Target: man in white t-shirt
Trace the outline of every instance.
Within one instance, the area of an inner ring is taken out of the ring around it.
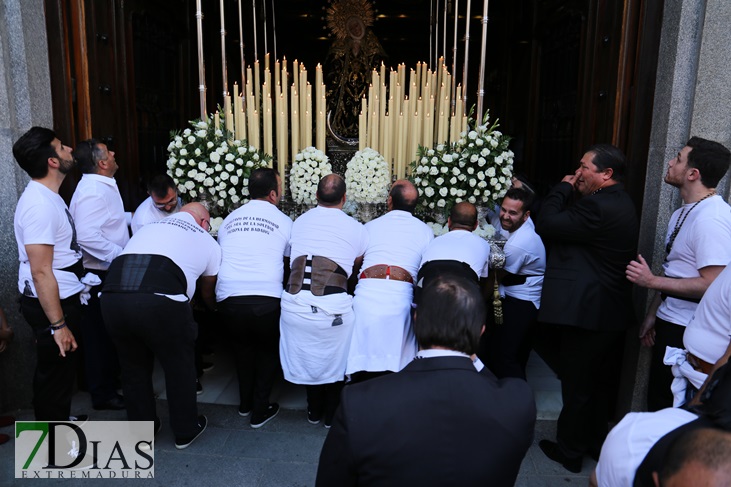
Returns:
[[[82,310],[81,326],[83,337],[82,349],[84,357],[87,383],[94,409],[106,409],[119,410],[124,408],[124,399],[117,393],[120,370],[116,349],[104,326],[98,296],[110,264],[120,253],[129,240],[130,213],[124,211],[122,199],[114,176],[118,169],[114,151],[110,151],[105,144],[95,139],[89,139],[78,144],[74,151],[74,157],[83,175],[71,199],[70,210],[77,228],[77,239],[82,248],[84,268],[99,278],[99,283],[91,287],[87,304]]]
[[[149,223],[160,220],[179,211],[181,207],[181,202],[173,179],[168,174],[158,174],[151,179],[148,184],[147,189],[149,197],[140,204],[134,213],[131,223],[132,234],[136,233],[141,227]]]
[[[31,178],[17,205],[14,220],[14,228],[20,260],[18,286],[22,314],[33,330],[37,356],[37,363],[33,383],[35,420],[40,421],[66,421],[70,419],[70,409],[76,373],[76,339],[81,315],[79,294],[85,287],[79,280],[83,272],[81,249],[77,242],[73,219],[58,191],[65,177],[75,164],[70,147],[63,145],[50,128],[32,127],[13,144],[13,154],[19,165]]]
[[[502,229],[508,232],[507,242],[504,247],[505,259],[505,267],[496,271],[500,284],[500,293],[504,298],[503,307],[504,323],[499,325],[495,324],[483,335],[481,359],[498,378],[511,377],[526,379],[525,370],[531,347],[531,336],[536,325],[546,264],[546,254],[542,240],[537,234],[528,209],[532,203],[533,195],[526,190],[512,187],[505,195],[500,208],[500,222]]]
[[[413,298],[413,287],[424,250],[433,239],[433,232],[424,222],[412,216],[417,203],[418,193],[412,182],[401,180],[394,183],[387,199],[388,213],[367,223],[365,227],[369,237],[369,244],[364,256],[363,267],[355,292],[353,307],[355,315],[355,325],[349,351],[346,373],[351,375],[351,381],[355,382],[388,372],[397,372],[410,362],[416,354],[417,348],[411,324],[411,305]]]
[[[698,415],[680,408],[668,408],[653,412],[630,412],[609,432],[603,445],[597,465],[592,477],[592,485],[603,487],[632,487],[635,477],[636,471],[656,442],[664,436],[674,430],[697,419]]]
[[[215,308],[215,285],[221,259],[221,249],[210,234],[210,215],[201,203],[191,203],[184,206],[179,213],[146,225],[132,237],[123,251],[110,266],[100,299],[104,321],[117,348],[122,370],[122,380],[128,419],[132,421],[155,421],[157,430],[161,424],[156,412],[152,378],[154,358],[158,360],[164,371],[171,426],[175,437],[176,448],[183,449],[190,445],[206,428],[207,418],[197,414],[194,349],[198,328],[189,302],[199,282],[202,299],[208,307]]]
[[[714,190],[728,170],[731,159],[730,151],[719,143],[693,136],[669,163],[664,182],[680,189],[683,206],[671,215],[666,238],[666,256],[663,266],[663,275],[655,276],[641,255],[627,266],[626,276],[632,283],[657,291],[638,334],[643,345],[653,347],[648,387],[648,409],[652,411],[673,405],[673,395],[670,389],[673,377],[670,367],[663,364],[667,347],[683,348],[683,333],[705,291],[731,259],[731,208]]]
[[[239,385],[239,415],[251,416],[250,423],[255,429],[263,426],[279,412],[279,405],[269,403],[269,396],[279,369],[279,335],[280,301],[283,289],[284,269],[289,267],[289,243],[293,221],[278,209],[281,192],[281,179],[272,168],[260,168],[251,172],[248,185],[251,201],[231,213],[223,222],[218,233],[218,241],[222,250],[222,261],[216,287],[218,310],[228,331],[233,348]]]
[[[280,342],[280,357],[285,379],[293,383],[307,385],[308,420],[315,425],[324,418],[325,427],[329,427],[338,404],[345,374],[347,355],[355,319],[352,307],[352,298],[348,292],[348,278],[360,268],[368,243],[368,234],[363,225],[344,213],[342,208],[346,200],[344,179],[336,174],[331,174],[322,178],[318,186],[317,195],[318,206],[299,217],[293,224],[291,236],[291,270],[289,280],[281,299]]]
[[[473,204],[466,202],[456,203],[452,208],[448,221],[449,232],[434,239],[427,247],[422,255],[417,284],[415,300],[418,305],[420,291],[428,282],[432,278],[447,271],[462,275],[478,282],[488,276],[490,247],[486,241],[472,232],[477,228],[477,210]]]

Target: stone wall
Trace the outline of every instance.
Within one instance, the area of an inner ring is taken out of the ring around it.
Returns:
[[[24,172],[20,170],[12,155],[12,144],[24,132],[33,125],[53,127],[46,31],[43,0],[1,0],[0,6],[0,302],[15,333],[15,338],[6,352],[0,354],[0,411],[7,411],[30,406],[32,397],[31,387],[32,375],[35,365],[35,351],[30,329],[18,312],[17,298],[17,281],[18,255],[13,226],[13,218],[17,201],[28,180]]]

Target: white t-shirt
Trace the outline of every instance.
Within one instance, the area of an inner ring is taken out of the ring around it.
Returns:
[[[731,208],[720,196],[716,195],[701,202],[689,213],[676,238],[670,253],[663,265],[665,276],[677,278],[693,278],[701,276],[697,270],[709,266],[724,266],[731,261]],[[657,317],[678,325],[687,326],[698,304],[688,301],[668,297],[661,304],[657,312]],[[684,205],[672,214],[668,227],[666,245],[678,221],[695,203]]]
[[[384,264],[397,266],[407,270],[415,281],[424,250],[434,238],[432,230],[423,222],[406,211],[398,210],[392,210],[384,215],[365,224],[365,228],[368,233],[369,241],[362,268],[366,269],[374,265]]]
[[[15,211],[14,228],[20,261],[18,286],[19,292],[34,297],[38,296],[31,274],[30,265],[25,245],[40,244],[53,245],[53,272],[58,284],[60,299],[64,299],[81,291],[84,287],[74,273],[59,270],[73,265],[82,258],[81,249],[76,240],[72,217],[63,199],[38,181],[30,181],[20,198]]]
[[[289,255],[289,243],[293,221],[270,202],[253,200],[232,212],[223,222],[218,233],[218,241],[222,250],[222,261],[216,287],[216,300],[220,302],[231,296],[247,296],[254,295],[280,298],[283,290],[284,257]]]
[[[201,276],[213,276],[218,274],[221,260],[221,249],[212,236],[198,225],[190,213],[181,212],[159,221],[150,223],[141,228],[139,232],[134,234],[121,254],[161,255],[169,258],[184,272],[187,282],[186,296],[191,299],[195,291],[197,279]]]
[[[77,239],[82,248],[85,269],[107,270],[113,259],[120,254],[129,239],[129,232],[128,228],[132,214],[124,212],[123,203],[116,182],[113,178],[95,174],[84,174],[76,188],[71,201],[70,210],[75,222],[77,233]]]
[[[339,209],[317,206],[300,216],[293,224],[291,236],[291,262],[301,255],[320,256],[325,257],[335,262],[347,273],[348,277],[352,274],[353,265],[356,258],[363,256],[368,246],[368,235],[363,225],[352,218]]]
[[[541,293],[546,264],[546,255],[544,246],[542,241],[535,231],[535,226],[529,217],[515,232],[510,233],[504,248],[506,258],[504,270],[512,274],[529,276],[524,284],[505,287],[500,285],[500,293],[518,299],[532,302],[538,310],[540,303]]]
[[[438,260],[453,260],[466,263],[474,270],[478,277],[487,277],[488,273],[488,263],[490,251],[490,247],[487,241],[467,230],[453,230],[434,239],[427,247],[422,256],[420,267],[424,265],[426,262]]]
[[[181,201],[178,197],[178,203],[175,209],[170,213],[164,211],[155,207],[154,202],[151,197],[147,197],[138,207],[134,213],[131,223],[131,229],[133,234],[137,232],[141,227],[149,223],[158,221],[180,211],[181,205]]]
[[[685,348],[694,355],[711,364],[715,364],[724,354],[731,339],[731,267],[727,266],[707,289],[691,320],[686,327],[683,339]]]
[[[696,419],[697,415],[678,408],[667,408],[656,412],[628,413],[609,433],[603,445],[598,463],[596,467],[596,474],[599,487],[632,487],[637,469],[647,454],[657,441],[671,431]]]

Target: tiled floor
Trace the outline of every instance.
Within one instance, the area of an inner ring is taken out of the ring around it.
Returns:
[[[238,386],[232,356],[220,343],[214,355],[205,356],[205,360],[214,363],[214,368],[202,376],[201,381],[204,391],[198,398],[198,402],[225,405],[238,405]],[[532,351],[527,368],[528,382],[534,390],[539,420],[556,420],[562,406],[560,390],[560,383],[553,372],[536,353]],[[296,385],[286,382],[283,378],[276,383],[270,400],[279,403],[281,407],[285,409],[304,410],[306,406],[305,390],[303,386]],[[161,369],[157,365],[154,379],[155,389],[161,399],[166,399],[164,379]]]

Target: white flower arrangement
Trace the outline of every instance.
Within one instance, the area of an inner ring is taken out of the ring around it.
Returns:
[[[474,121],[470,120],[467,131],[461,133],[458,141],[450,146],[439,145],[433,149],[419,146],[418,160],[412,163],[412,180],[418,189],[422,213],[437,213],[446,214],[454,204],[464,201],[480,206],[492,207],[499,202],[509,188],[512,175],[514,153],[508,149],[510,138],[497,131],[497,121],[491,127],[487,125],[489,113],[484,116],[482,125],[475,126]]]
[[[290,170],[289,182],[292,199],[295,203],[304,204],[316,204],[316,194],[318,185],[322,177],[332,173],[332,167],[327,156],[322,151],[312,147],[307,147],[297,154]]]
[[[491,224],[487,223],[483,223],[476,228],[473,233],[482,238],[487,240],[493,238],[496,233],[495,228]],[[427,222],[427,224],[433,232],[435,237],[448,233],[449,229],[447,225],[442,225],[438,223],[431,222]]]
[[[248,190],[248,178],[252,170],[265,165],[272,157],[250,146],[245,141],[234,139],[232,134],[225,130],[222,125],[214,127],[210,119],[190,121],[190,127],[180,132],[171,132],[171,141],[167,148],[169,155],[167,162],[168,173],[173,179],[182,198],[187,201],[209,201],[208,207],[212,217],[223,215],[247,202]]]
[[[345,179],[348,197],[357,203],[383,203],[387,198],[391,180],[390,169],[388,164],[381,154],[371,148],[365,148],[364,150],[356,152],[353,158],[348,162],[345,174]]]

